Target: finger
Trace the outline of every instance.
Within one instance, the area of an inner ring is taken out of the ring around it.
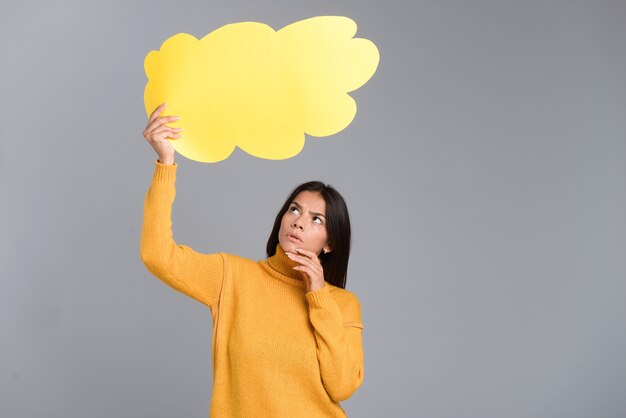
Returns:
[[[180,118],[181,117],[172,115],[173,116],[164,116],[156,118],[156,119],[149,123],[145,130],[148,134],[149,133],[156,128],[161,125],[174,122],[180,119]]]
[[[149,118],[149,122],[155,119],[162,111],[165,108],[166,104],[167,103],[162,103],[164,104],[159,105],[151,114]]]
[[[172,116],[163,116],[156,118],[151,122],[150,122],[146,128],[147,131],[150,131],[163,124],[170,123],[174,122],[180,119],[180,117],[175,115],[170,115]]]
[[[313,269],[314,271],[323,272],[323,268],[319,262],[318,260],[312,260],[309,258],[293,254],[294,253],[288,253],[286,252],[289,258],[296,262],[300,263],[303,266],[309,267]]]
[[[312,261],[310,258],[297,254],[289,252],[286,252],[286,255],[291,259],[297,262],[304,263],[311,263]]]
[[[295,270],[297,270],[304,274],[307,278],[310,278],[311,276],[311,272],[307,270],[307,268],[303,266],[296,266],[292,268]]]
[[[323,282],[323,276],[317,275],[309,271],[307,271],[305,267],[299,266],[295,266],[294,269],[299,271],[303,278],[306,283],[306,285],[307,289],[311,289],[312,284],[314,281],[317,282]]]
[[[161,126],[157,128],[147,135],[153,137],[156,135],[162,134],[164,132],[169,132],[173,134],[179,133],[184,129],[182,128],[173,128],[165,125],[161,125]]]
[[[296,250],[297,252],[310,257],[313,258],[317,258],[317,254],[313,252],[300,248],[296,248]]]
[[[316,253],[306,250],[299,248],[295,250],[300,254],[296,254],[307,258],[311,260],[316,264],[320,264],[321,266],[321,262]]]
[[[149,121],[151,121],[157,117],[166,106],[168,102],[164,102],[155,109],[152,113],[149,118]]]
[[[175,129],[164,126],[160,128],[158,128],[149,135],[149,137],[153,140],[160,140],[170,137],[168,138],[172,138],[176,137],[179,138],[183,135],[181,135],[173,130]]]
[[[308,272],[301,270],[303,269],[301,266],[297,266],[292,269],[297,270],[298,270],[303,278],[306,284],[306,288],[310,288],[312,279],[310,274]]]
[[[180,131],[175,128],[168,127],[168,126],[163,125],[153,130],[149,135],[149,136],[154,137],[158,137],[158,136],[163,134],[164,133],[170,133],[174,134],[180,132]]]

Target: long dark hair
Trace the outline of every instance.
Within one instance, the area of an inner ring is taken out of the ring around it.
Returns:
[[[266,250],[268,258],[276,254],[276,248],[279,241],[278,235],[282,218],[297,195],[303,191],[318,192],[326,202],[326,228],[332,250],[328,253],[320,253],[319,258],[323,268],[325,281],[340,288],[345,288],[350,249],[351,237],[350,221],[346,203],[342,196],[331,186],[318,181],[310,181],[297,186],[291,193],[276,216],[272,231],[267,242]]]

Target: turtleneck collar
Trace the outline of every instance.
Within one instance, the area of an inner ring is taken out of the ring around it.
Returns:
[[[299,264],[289,258],[278,243],[277,245],[275,254],[267,259],[267,263],[278,275],[282,279],[290,283],[301,287],[306,288],[306,284],[299,271],[292,268]]]

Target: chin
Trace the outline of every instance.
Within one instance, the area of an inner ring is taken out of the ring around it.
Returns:
[[[295,253],[297,248],[302,248],[301,243],[292,242],[288,240],[286,241],[280,240],[282,241],[279,241],[281,248],[286,252],[291,252]]]
[[[292,247],[292,243],[288,242],[286,242],[283,240],[279,240],[279,243],[281,247],[284,251],[290,251],[292,250],[291,245]]]

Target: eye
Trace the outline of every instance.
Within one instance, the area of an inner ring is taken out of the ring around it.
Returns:
[[[322,225],[321,224],[323,223],[321,218],[317,216],[315,216],[313,220],[314,223]]]
[[[293,213],[297,213],[298,209],[296,206],[291,206],[289,209],[290,212]]]

